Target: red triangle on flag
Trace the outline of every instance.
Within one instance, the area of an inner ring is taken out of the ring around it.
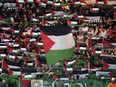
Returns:
[[[23,79],[24,78],[24,74],[22,73],[21,72],[20,79]]]
[[[38,59],[37,58],[35,59],[37,66],[42,67],[42,65]]]
[[[103,60],[103,64],[102,69],[104,70],[108,69],[109,65],[106,63],[107,62]]]
[[[6,69],[7,70],[9,68],[7,64],[4,60],[3,58],[2,63],[2,69]]]
[[[13,72],[10,68],[6,69],[8,70],[8,74],[9,76],[13,74]]]
[[[7,51],[9,54],[12,53],[12,48],[8,47],[7,50]]]
[[[95,69],[94,65],[90,62],[89,67],[91,69]]]
[[[4,21],[3,15],[2,17],[0,14],[0,20]]]
[[[112,46],[112,44],[106,40],[103,39],[102,42],[103,46]]]
[[[104,5],[108,4],[107,3],[107,0],[104,0]]]
[[[29,84],[30,80],[20,80],[21,84],[22,82],[23,87],[29,87],[27,85]]]
[[[109,73],[110,77],[111,78],[115,77],[114,76],[113,72],[111,72]]]
[[[70,25],[71,23],[71,21],[69,20],[67,20],[67,24]]]
[[[57,76],[53,76],[53,78],[55,81],[58,77]]]
[[[41,31],[40,31],[42,36],[42,40],[44,48],[45,53],[47,53],[50,49],[55,43],[56,42],[53,42],[49,37],[48,38],[46,34],[45,36],[45,33]]]

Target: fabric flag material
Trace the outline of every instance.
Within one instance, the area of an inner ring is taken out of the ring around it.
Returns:
[[[88,70],[84,70],[86,71],[73,71],[73,75],[76,77],[77,76],[79,76],[79,78],[87,78],[85,77],[89,75],[89,74]]]
[[[42,67],[42,65],[38,59],[36,57],[35,60],[36,66]]]
[[[41,31],[42,38],[45,54],[46,52],[47,63],[50,64],[54,64],[58,62],[59,62],[60,59],[65,59],[70,57],[73,56],[74,53],[73,52],[75,47],[73,46],[75,46],[75,42],[73,38],[73,36],[71,32],[71,29],[69,27],[61,26],[56,26],[58,27],[54,26],[42,26],[40,27]]]
[[[88,68],[89,72],[94,71],[94,72],[98,70],[100,70],[100,69],[96,67],[90,62],[88,64]]]
[[[61,75],[59,76],[60,80],[69,80],[69,76],[67,75]]]
[[[103,64],[102,69],[105,70],[110,66],[106,63],[107,62],[103,60]]]
[[[76,26],[78,24],[77,21],[72,21],[68,20],[67,23],[69,26]]]
[[[106,40],[102,40],[103,47],[104,46],[113,46],[111,43]]]
[[[67,66],[69,66],[75,63],[75,60],[71,61],[66,61],[65,64]]]
[[[109,76],[110,75],[110,71],[104,70],[98,70],[100,71],[96,71],[96,76],[104,75]]]
[[[26,1],[22,0],[16,0],[17,3],[24,3]]]
[[[72,72],[73,70],[73,68],[64,68],[64,71],[67,72]]]
[[[34,0],[25,0],[25,2],[30,3],[34,3]]]
[[[105,58],[107,59],[103,59],[103,68],[107,69],[114,70],[116,69],[116,60],[115,62],[116,58]]]
[[[24,87],[28,87],[28,83],[29,84],[31,80],[20,80],[20,81],[23,86]]]
[[[2,69],[7,70],[9,75],[13,75],[18,76],[21,74],[21,67],[17,66],[19,65],[14,63],[16,62],[9,62],[8,60],[4,60],[3,58],[2,63]]]

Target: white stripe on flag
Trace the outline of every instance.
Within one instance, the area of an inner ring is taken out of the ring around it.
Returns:
[[[17,76],[21,75],[21,72],[20,71],[13,71],[13,75],[19,75]]]
[[[86,47],[81,47],[78,49],[82,50],[86,50]]]
[[[0,46],[0,48],[7,48],[7,46]]]
[[[52,4],[54,2],[52,1],[47,1],[48,4]]]
[[[61,11],[54,11],[55,15],[54,13],[54,16],[58,16],[63,14],[65,12]]]
[[[60,80],[69,80],[69,78],[65,78],[61,77]]]
[[[34,18],[32,18],[32,21],[36,21],[37,23],[38,19]]]
[[[42,7],[43,6],[46,6],[46,4],[41,2]]]
[[[2,27],[3,30],[10,30],[12,28],[8,27]]]
[[[92,8],[93,11],[98,11],[100,9],[98,8]]]
[[[6,54],[0,54],[1,57],[6,57]]]
[[[35,2],[33,0],[29,0],[26,2]]]
[[[2,68],[0,68],[0,72],[2,72]]]
[[[67,65],[71,65],[71,64],[75,63],[75,60],[68,62]]]
[[[98,4],[104,4],[104,2],[102,1],[98,1]]]
[[[75,21],[71,21],[71,24],[77,24],[77,22]]]
[[[34,39],[30,39],[30,42],[36,41],[36,39],[32,38]]]
[[[14,59],[15,59],[15,56],[10,55],[9,58]]]
[[[37,43],[37,45],[42,46],[43,46],[43,43]]]
[[[38,33],[32,32],[33,37],[34,36],[38,36],[39,35],[39,31]]]
[[[73,71],[73,68],[66,68],[66,71]]]
[[[27,63],[28,66],[33,66],[33,63]]]
[[[75,46],[75,43],[72,33],[68,33],[70,34],[59,36],[48,36],[51,40],[55,42],[56,43],[52,46],[51,50],[62,50],[71,48]]]
[[[95,51],[95,53],[101,54],[103,52],[101,51]]]
[[[17,53],[19,51],[17,50],[12,50],[13,53]]]
[[[109,67],[108,69],[116,69],[116,64],[109,64],[108,63]]]
[[[84,18],[84,16],[82,15],[78,15],[78,18]]]
[[[8,39],[3,39],[4,43],[5,42],[11,41]]]
[[[24,78],[32,78],[32,75],[25,75]]]
[[[13,44],[13,47],[19,47],[19,44]]]
[[[14,33],[19,33],[19,30],[15,30]]]
[[[106,71],[96,71],[96,76],[103,75],[109,75],[110,72],[108,71],[104,72]]]
[[[60,6],[62,4],[58,3],[54,3],[55,6]]]
[[[21,48],[21,51],[26,51],[26,48]]]
[[[24,3],[24,0],[18,0],[18,3]]]
[[[21,67],[12,65],[7,65],[10,67],[8,68],[20,69],[21,69]]]
[[[46,16],[51,16],[52,14],[53,13],[50,13],[46,14]]]
[[[75,2],[75,4],[82,4],[79,2]]]

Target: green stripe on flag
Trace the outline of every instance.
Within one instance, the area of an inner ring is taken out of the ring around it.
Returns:
[[[52,50],[48,51],[47,55],[46,53],[47,63],[50,64],[54,64],[58,62],[59,62],[59,60],[65,59],[73,56],[74,55],[73,51],[74,52],[75,47],[71,47],[73,48],[62,50]]]

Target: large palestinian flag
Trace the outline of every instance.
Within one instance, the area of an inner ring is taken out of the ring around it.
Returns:
[[[103,65],[102,69],[105,70],[110,70],[114,72],[115,74],[116,72],[116,57],[111,57],[113,58],[108,57],[110,58],[103,58]]]
[[[50,64],[54,64],[58,62],[60,61],[58,60],[60,60],[71,57],[72,55],[73,57],[73,53],[75,44],[72,33],[71,34],[71,29],[69,27],[61,26],[42,26],[40,27],[41,31],[42,38],[44,49],[44,50],[46,54],[47,63]]]

